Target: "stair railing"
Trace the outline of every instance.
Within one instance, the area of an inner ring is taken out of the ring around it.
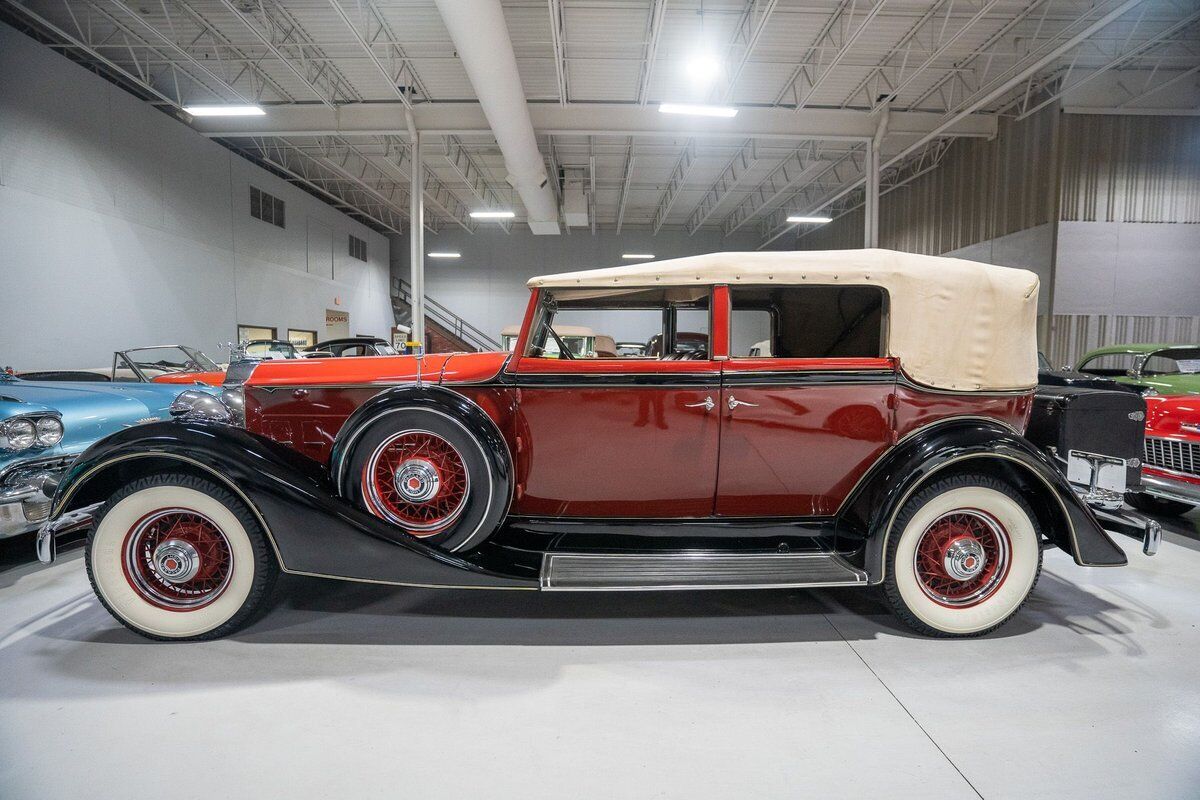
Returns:
[[[426,295],[425,300],[425,315],[457,338],[481,351],[497,351],[502,348],[499,343],[440,303]],[[411,321],[412,294],[410,283],[397,276],[392,276],[392,297],[409,307]]]

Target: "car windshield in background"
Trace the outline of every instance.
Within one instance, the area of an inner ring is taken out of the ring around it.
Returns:
[[[1200,373],[1200,348],[1181,348],[1160,352],[1148,358],[1143,368],[1143,374],[1150,375],[1195,374]]]
[[[199,372],[220,371],[219,367],[203,353],[192,348],[177,346],[143,348],[125,351],[124,355],[134,366],[149,378],[164,374],[178,372]]]
[[[298,357],[298,352],[291,343],[279,341],[260,341],[248,343],[245,347],[246,356],[253,359],[292,359]]]

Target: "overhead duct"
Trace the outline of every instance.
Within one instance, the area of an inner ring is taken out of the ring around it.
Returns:
[[[534,133],[514,53],[499,0],[435,0],[504,158],[508,181],[517,191],[526,209],[531,232],[535,234],[560,234],[558,207]]]

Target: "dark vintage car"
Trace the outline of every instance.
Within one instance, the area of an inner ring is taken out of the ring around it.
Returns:
[[[971,636],[993,630],[1016,613],[1035,586],[1045,546],[1058,546],[1084,567],[1124,565],[1128,558],[1045,449],[1023,435],[1035,406],[1037,277],[1029,272],[952,259],[869,251],[725,253],[535,279],[514,352],[261,362],[238,389],[244,414],[211,396],[184,396],[176,404],[177,420],[116,433],[83,453],[57,490],[51,522],[38,533],[39,556],[52,561],[57,533],[90,527],[85,558],[99,600],[126,626],[153,639],[206,639],[230,633],[255,616],[279,572],[398,585],[524,591],[604,591],[855,586],[880,587],[900,620],[933,636]],[[581,357],[552,344],[558,318],[604,327],[622,340],[637,340],[657,323],[663,357]],[[701,357],[678,358],[677,329],[707,337]],[[741,344],[770,340],[770,356],[740,357]],[[1152,531],[1115,528],[1142,536],[1153,553]]]
[[[304,350],[303,354],[308,357],[327,355],[335,358],[348,357],[384,355],[394,356],[398,353],[393,346],[386,340],[381,338],[364,336],[360,336],[322,341]]]
[[[1038,387],[1048,387],[1053,386],[1109,390],[1140,394],[1139,388],[1135,386],[1108,378],[1077,371],[1068,366],[1061,369],[1054,369],[1044,354],[1038,353]]]

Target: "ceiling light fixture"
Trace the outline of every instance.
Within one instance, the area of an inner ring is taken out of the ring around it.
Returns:
[[[788,216],[786,221],[789,223],[810,224],[825,224],[831,222],[833,218],[820,216]]]
[[[661,113],[697,116],[732,118],[738,113],[738,109],[726,106],[701,105],[695,104],[661,103],[659,107]]]
[[[184,106],[182,110],[195,117],[238,116],[262,116],[266,113],[261,107],[253,105],[196,105],[194,106]]]
[[[631,253],[625,253],[620,257],[627,260],[642,260],[655,258],[655,254]]]
[[[685,64],[686,71],[690,79],[698,85],[708,85],[717,78],[721,71],[722,65],[718,59],[709,54],[699,54],[688,60]]]
[[[461,253],[456,251],[433,251],[427,253],[427,257],[437,259],[457,259],[461,257]]]
[[[514,218],[515,214],[512,210],[482,210],[478,211],[470,211],[469,216],[475,219],[509,219]]]

